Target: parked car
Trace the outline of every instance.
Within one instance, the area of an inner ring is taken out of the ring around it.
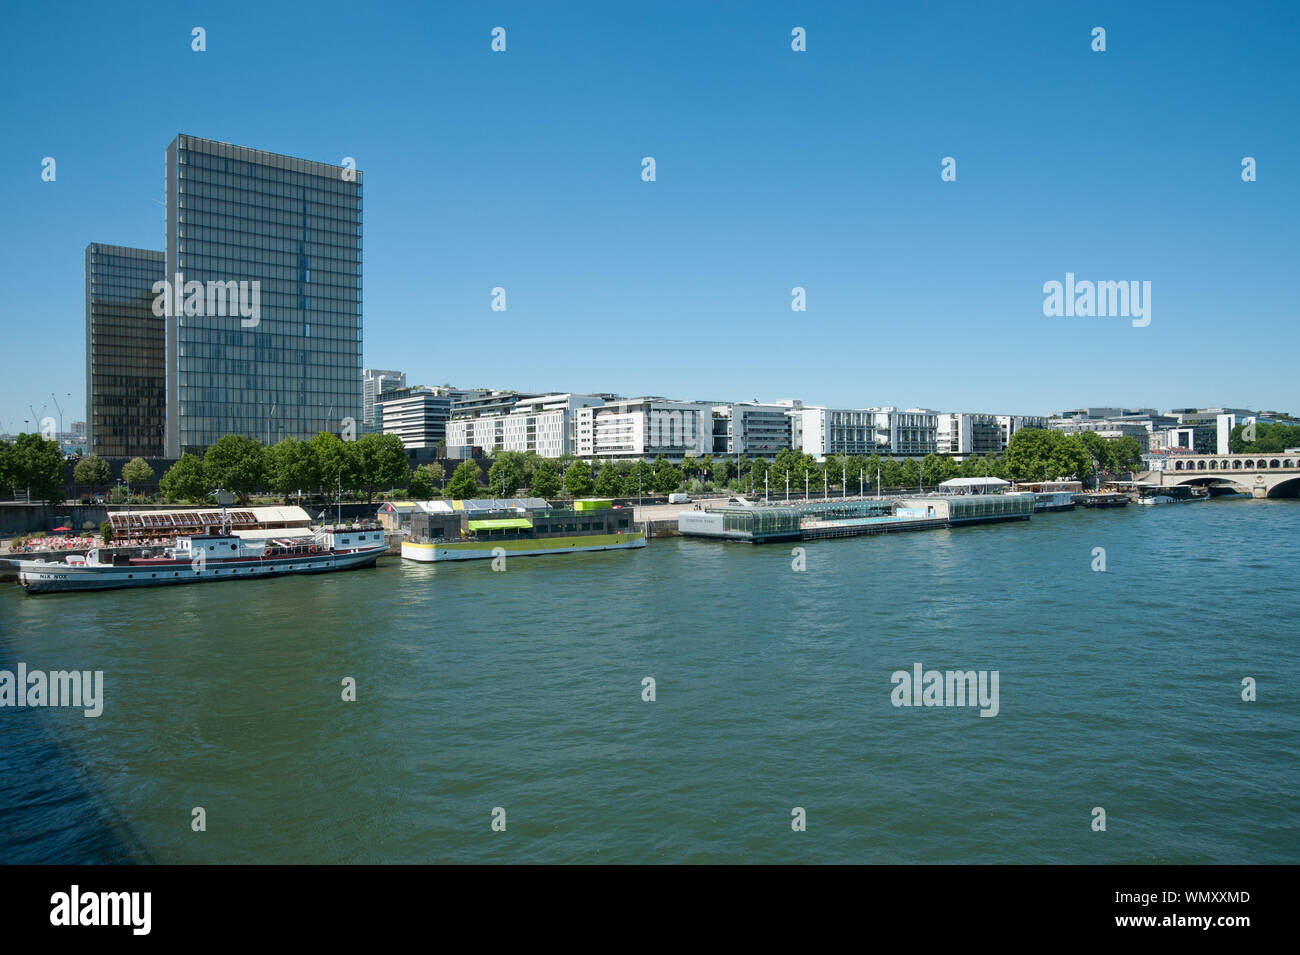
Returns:
[[[668,499],[668,504],[673,504],[690,503],[692,499],[689,493],[679,492],[669,494]]]

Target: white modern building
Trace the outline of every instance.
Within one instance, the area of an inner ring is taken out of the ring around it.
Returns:
[[[886,407],[863,409],[873,415],[880,452],[900,456],[923,456],[937,452],[938,440],[938,412],[919,408],[901,409],[890,406]]]
[[[575,411],[575,455],[586,460],[652,459],[661,456],[673,462],[710,453],[713,440],[713,404],[673,401],[657,397],[608,400],[603,406],[581,408]]]
[[[936,450],[938,454],[959,457],[1000,453],[1004,447],[1002,436],[1003,432],[997,416],[990,414],[953,412],[936,414]]]
[[[791,404],[763,404],[756,402],[716,403],[712,410],[713,437],[712,450],[715,455],[734,455],[773,459],[781,450],[792,447],[792,423],[790,415]]]
[[[820,461],[831,455],[867,455],[888,450],[881,448],[875,413],[869,409],[835,409],[820,407],[803,407],[789,410],[794,447]]]
[[[471,417],[454,417],[447,426],[447,444],[449,448],[479,447],[488,453],[498,448],[508,451],[533,452],[544,457],[557,458],[565,454],[576,453],[576,413],[579,409],[599,407],[605,403],[605,396],[567,393],[524,397],[514,400],[508,412],[478,413]]]
[[[447,431],[453,406],[456,401],[484,393],[480,391],[468,391],[445,387],[416,386],[399,390],[386,395],[379,395],[375,405],[375,413],[384,434],[394,434],[401,438],[404,446],[409,450],[433,450],[440,442],[448,439]]]

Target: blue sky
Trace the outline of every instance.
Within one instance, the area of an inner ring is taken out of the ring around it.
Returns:
[[[84,416],[84,246],[97,242],[162,249],[164,147],[179,131],[331,163],[352,155],[365,173],[365,365],[406,370],[412,382],[724,399],[796,397],[833,406],[920,405],[943,410],[1042,413],[1089,404],[1239,406],[1300,411],[1296,397],[1298,156],[1299,4],[1095,3],[594,3],[315,4],[24,5],[9,11],[0,50],[4,80],[2,165],[5,358],[0,383],[0,431],[18,430],[57,393],[67,422]],[[1042,285],[1069,272],[1081,279],[1151,281],[1151,320],[1044,317]],[[1241,157],[1256,157],[1258,182],[1241,182]],[[190,51],[191,27],[207,29],[207,53]],[[507,288],[507,312],[489,310],[492,287]],[[57,182],[41,182],[42,157],[57,158]],[[656,157],[657,182],[641,181],[641,157]],[[807,53],[790,50],[792,27],[807,29]],[[807,312],[790,311],[792,287],[807,289]],[[957,159],[957,182],[940,181],[940,160]],[[494,26],[507,29],[506,53],[489,50]],[[1091,51],[1092,27],[1107,29],[1107,52]]]

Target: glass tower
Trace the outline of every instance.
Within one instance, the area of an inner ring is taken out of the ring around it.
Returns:
[[[164,411],[166,398],[164,322],[153,314],[154,285],[165,277],[164,252],[90,243],[85,251],[86,311],[86,450],[102,457],[157,457],[163,454]]]
[[[166,331],[167,455],[201,451],[229,432],[272,444],[285,435],[308,440],[321,430],[339,433],[348,417],[362,433],[362,172],[351,168],[310,161],[180,134],[167,148],[166,278],[171,285]]]

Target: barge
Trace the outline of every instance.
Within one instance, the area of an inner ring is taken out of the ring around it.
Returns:
[[[631,509],[612,506],[611,500],[575,501],[572,508],[485,507],[472,510],[452,510],[442,513],[418,513],[411,516],[410,537],[401,544],[401,557],[418,562],[458,561],[506,556],[539,556],[566,553],[633,549],[646,547],[646,534],[634,525]]]

